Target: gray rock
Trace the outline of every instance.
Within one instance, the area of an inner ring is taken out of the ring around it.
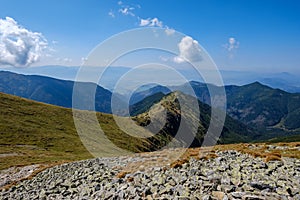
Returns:
[[[267,184],[266,184],[259,182],[252,182],[251,181],[250,186],[257,189],[262,190],[268,189],[273,190],[273,187]]]
[[[242,200],[266,200],[266,198],[260,196],[252,195],[244,195],[242,198]]]
[[[238,198],[241,199],[242,197],[246,195],[246,193],[244,192],[232,192],[231,194],[234,198]]]

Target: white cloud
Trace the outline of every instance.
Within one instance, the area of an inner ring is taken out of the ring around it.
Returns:
[[[144,26],[157,27],[163,27],[163,22],[158,20],[158,18],[149,18],[147,19],[140,19],[140,26]]]
[[[87,60],[89,60],[85,57],[82,57],[81,60],[81,65],[84,65]]]
[[[161,56],[159,56],[159,59],[164,62],[167,62],[171,59],[169,57]]]
[[[136,9],[140,9],[142,7],[138,4],[133,4],[127,5],[122,2],[123,1],[118,1],[117,3],[118,5],[118,9],[119,7],[118,11],[119,13],[126,16],[130,16],[138,18],[135,14],[134,12]],[[112,13],[112,11],[108,13],[110,14],[108,15],[115,17],[115,13]]]
[[[0,19],[0,64],[7,65],[18,66],[16,67],[24,66],[28,66],[38,61],[42,55],[43,51],[48,47],[47,41],[41,33],[35,32],[30,31],[21,26],[12,18],[7,17],[4,19]]]
[[[65,64],[70,63],[73,61],[71,58],[66,57],[64,58],[58,57],[54,59],[61,64]]]
[[[111,11],[113,10],[109,11],[108,15],[113,18],[115,18],[115,15],[113,11]]]
[[[166,27],[165,33],[169,36],[174,34],[175,32],[175,30],[170,28]]]
[[[135,15],[132,11],[136,8],[132,7],[123,7],[125,8],[120,8],[119,11],[121,13],[124,15],[129,15],[134,17]]]
[[[230,59],[231,58],[235,57],[234,56],[235,51],[238,49],[240,44],[239,41],[235,40],[237,39],[233,37],[231,37],[228,39],[228,43],[224,44],[223,47],[228,51]]]
[[[140,22],[140,26],[146,26],[151,22],[147,19],[141,19]]]
[[[181,56],[177,56],[175,57],[174,57],[173,61],[176,63],[181,63],[185,62],[184,58],[180,57]]]
[[[184,36],[186,37],[183,37],[178,45],[179,51],[179,56],[174,57],[174,62],[179,63],[185,62],[186,60],[190,62],[197,62],[202,60],[201,51],[200,47],[198,42],[192,38],[188,36]]]
[[[66,63],[68,63],[72,62],[72,59],[71,58],[65,58],[62,60]]]
[[[226,45],[227,50],[229,51],[233,51],[234,49],[238,49],[239,47],[239,43],[235,38],[231,37],[228,39],[228,43]]]

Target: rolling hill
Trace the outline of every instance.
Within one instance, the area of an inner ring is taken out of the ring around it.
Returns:
[[[34,163],[39,163],[63,161],[70,161],[91,158],[92,156],[82,143],[77,133],[74,123],[72,110],[65,108],[37,102],[6,94],[0,93],[0,170],[11,166],[22,165],[28,165]],[[149,151],[154,149],[154,145],[143,139],[130,137],[119,129],[114,122],[112,115],[100,113],[97,113],[98,120],[107,137],[117,146],[134,152]],[[88,126],[91,133],[97,131],[98,127],[91,123],[89,117],[89,111],[78,111],[76,118],[85,122],[84,123]]]
[[[0,71],[0,92],[1,92],[18,96],[41,102],[64,107],[68,108],[72,108],[72,98],[74,82],[72,81],[61,80],[48,77],[33,75],[23,75],[10,72]],[[79,90],[78,91],[78,96],[82,97],[81,104],[78,108],[85,110],[92,110],[94,109],[86,99],[87,91],[93,88],[96,88],[95,101],[95,111],[107,113],[111,113],[111,98],[112,94],[110,91],[103,88],[93,83],[83,83],[77,82]],[[119,99],[120,104],[123,102]]]

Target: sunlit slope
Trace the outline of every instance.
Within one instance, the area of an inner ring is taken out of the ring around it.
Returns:
[[[36,102],[7,94],[0,93],[0,169],[6,168],[10,166],[21,165],[27,165],[33,163],[40,163],[65,160],[68,161],[91,158],[93,156],[86,149],[76,131],[73,118],[73,114],[71,109],[64,108]],[[114,121],[112,115],[107,114],[97,113],[98,121],[107,138],[111,141],[118,147],[134,152],[147,151],[154,147],[153,145],[144,139],[132,137],[120,130]],[[89,144],[87,139],[91,135],[99,130],[99,126],[94,124],[90,123],[88,118],[92,113],[88,111],[79,111],[76,115],[77,119],[84,121],[88,132],[85,141]],[[111,151],[111,146],[107,146],[106,152]],[[103,141],[96,141],[97,144],[102,145]],[[90,143],[95,145],[95,140]]]

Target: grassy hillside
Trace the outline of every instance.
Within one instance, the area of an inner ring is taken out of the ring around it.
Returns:
[[[72,110],[47,104],[40,103],[1,93],[0,94],[0,170],[11,166],[60,161],[70,161],[91,158],[92,156],[86,149],[82,143],[76,131],[73,121]],[[98,113],[97,116],[102,128],[105,132],[106,136],[118,146],[125,149],[136,152],[145,151],[150,150],[147,148],[155,146],[144,139],[139,139],[131,137],[124,133],[116,126],[112,116],[108,114],[104,114]],[[84,120],[88,111],[82,111],[77,117]],[[87,121],[86,125],[92,130],[98,128],[92,126]]]

